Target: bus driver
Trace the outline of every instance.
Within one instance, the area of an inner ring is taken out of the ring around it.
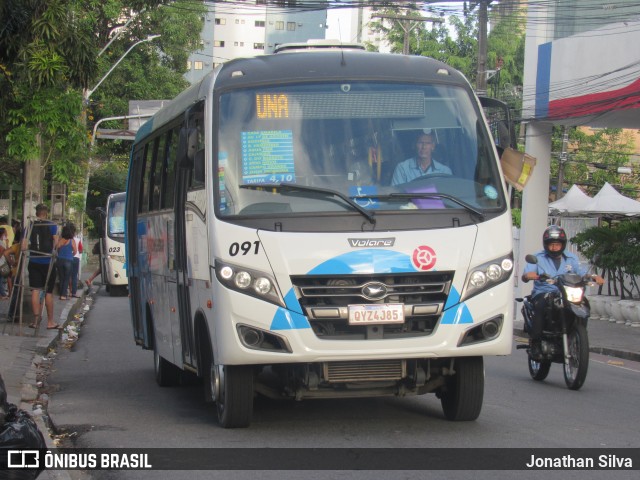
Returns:
[[[431,157],[436,145],[435,139],[433,133],[423,133],[418,136],[416,147],[417,155],[398,164],[395,169],[392,178],[391,184],[396,185],[403,184],[430,173],[437,173],[451,175],[453,171],[449,168]]]

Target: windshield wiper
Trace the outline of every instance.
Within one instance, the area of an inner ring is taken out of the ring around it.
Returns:
[[[348,196],[340,192],[335,190],[289,183],[267,184],[243,184],[238,187],[252,190],[273,189],[288,193],[303,192],[308,192],[321,194],[327,196],[334,196],[339,198],[351,206],[365,217],[370,223],[374,225],[377,223],[373,213],[359,205]]]
[[[463,201],[457,198],[447,194],[431,192],[432,193],[420,192],[414,193],[391,193],[386,195],[368,194],[359,195],[352,198],[357,199],[371,199],[373,198],[381,200],[388,199],[403,199],[424,198],[447,199],[461,206],[470,212],[478,216],[483,221],[485,217],[485,214]]]
[[[393,193],[389,194],[389,197],[396,198],[410,199],[415,198],[427,198],[446,199],[451,201],[461,206],[470,212],[478,216],[481,220],[485,220],[485,214],[473,207],[467,203],[453,196],[447,194],[434,192],[427,193],[425,192],[417,192],[415,193]]]

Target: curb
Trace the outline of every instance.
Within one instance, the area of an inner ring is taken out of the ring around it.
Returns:
[[[620,349],[605,347],[590,345],[589,352],[595,353],[618,358],[631,361],[640,362],[640,353]],[[524,337],[523,338],[528,340],[528,334],[521,329],[514,329],[513,332],[514,336]]]
[[[30,413],[40,431],[42,432],[47,448],[51,450],[58,448],[54,443],[51,434],[55,428],[48,415],[45,408],[41,413],[33,413],[33,402],[39,400],[38,389],[36,385],[37,373],[40,362],[33,362],[23,377],[23,389],[21,393],[21,404],[20,408]],[[60,314],[59,320],[63,328],[73,320],[74,316],[84,302],[87,296],[93,291],[89,287],[75,302],[68,302],[65,306]],[[56,332],[50,332],[50,335],[39,340],[36,345],[35,351],[35,355],[47,355],[52,349],[56,348],[62,336],[62,329]],[[72,480],[69,472],[65,470],[49,470],[45,469],[40,474],[38,478],[42,480]]]

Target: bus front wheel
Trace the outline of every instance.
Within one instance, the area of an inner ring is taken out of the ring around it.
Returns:
[[[484,370],[482,357],[461,357],[455,360],[455,375],[447,378],[446,388],[439,394],[444,414],[447,419],[453,421],[469,421],[477,419],[482,408],[484,388]]]
[[[254,380],[252,367],[246,366],[215,365],[211,345],[205,344],[202,353],[202,364],[205,368],[203,373],[205,402],[210,403],[215,403],[219,424],[224,428],[239,428],[248,427],[251,421],[253,412]]]
[[[207,396],[215,402],[219,424],[224,428],[239,428],[248,427],[252,419],[254,390],[253,379],[253,369],[249,366],[211,365],[207,381],[209,391]]]

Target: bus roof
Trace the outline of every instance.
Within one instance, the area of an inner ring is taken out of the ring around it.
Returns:
[[[372,81],[376,82],[437,83],[461,86],[471,92],[471,87],[467,79],[454,68],[444,63],[428,57],[370,52],[354,49],[317,49],[293,50],[282,53],[230,60],[209,73],[200,81],[181,93],[166,106],[160,110],[140,128],[136,137],[136,142],[177,117],[188,108],[211,93],[213,89],[240,88],[289,82],[294,83],[320,81]]]

